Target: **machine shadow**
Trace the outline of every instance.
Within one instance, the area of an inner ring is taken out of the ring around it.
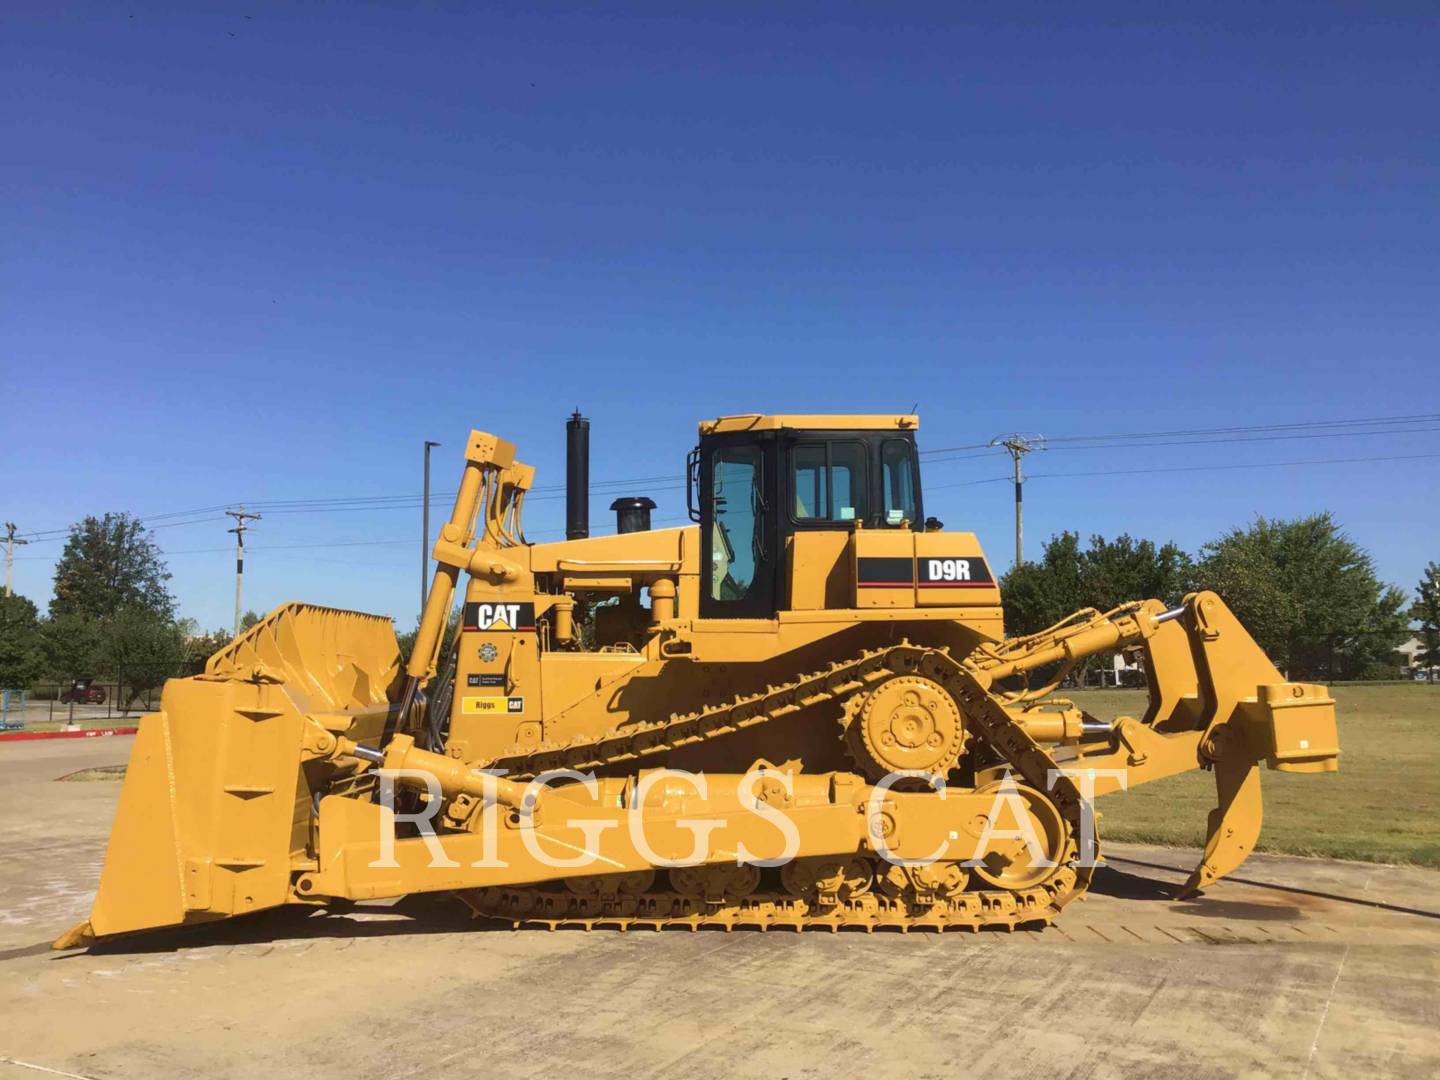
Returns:
[[[1388,903],[1384,901],[1267,882],[1230,874],[1223,881],[1278,893],[1312,898],[1432,919],[1440,919],[1440,911],[1421,909]],[[1093,892],[1129,899],[1159,899],[1174,900],[1176,887],[1124,871],[1117,870],[1108,865],[1098,870],[1091,888]],[[1175,873],[1175,868],[1153,863],[1110,855],[1106,862],[1117,862]],[[1105,882],[1111,880],[1112,873],[1118,879],[1112,887],[1119,889],[1133,888],[1139,891],[1132,893],[1108,891]],[[1202,891],[1196,899],[1203,899],[1205,895]],[[1151,893],[1143,891],[1148,887]]]
[[[463,933],[541,933],[539,927],[516,929],[509,920],[473,916],[463,903],[449,894],[415,894],[388,905],[336,905],[331,907],[306,909],[288,906],[210,923],[146,931],[115,937],[56,955],[58,961],[83,956],[144,956],[205,948],[271,944],[332,938],[353,940]],[[625,931],[604,924],[589,928],[578,925],[563,925],[542,931],[583,934],[673,932],[727,933],[726,928],[678,926]],[[0,959],[43,954],[51,948],[44,942],[0,955]],[[978,934],[1003,936],[1008,927],[980,927]],[[1046,934],[1053,927],[1027,924],[1013,928]],[[902,933],[898,927],[884,927],[868,932],[885,936]],[[841,929],[858,935],[867,932],[859,926]],[[965,937],[971,936],[956,929],[948,936]]]
[[[331,938],[358,939],[510,930],[509,923],[475,918],[459,900],[447,894],[416,894],[386,906],[346,905],[311,909],[283,907],[244,917],[190,926],[161,929],[105,940],[66,955],[116,956],[174,952],[205,947],[250,945]]]
[[[1125,900],[1173,902],[1176,898],[1177,885],[1118,869],[1107,859],[1107,864],[1097,867],[1090,888],[1090,893]]]
[[[1250,903],[1209,898],[1202,893],[1183,901],[1177,898],[1178,885],[1118,869],[1108,864],[1097,869],[1090,893],[1125,901],[1156,902],[1166,904],[1169,912],[1188,917],[1228,919],[1234,918],[1264,921],[1290,921],[1304,916],[1300,907],[1279,903]]]

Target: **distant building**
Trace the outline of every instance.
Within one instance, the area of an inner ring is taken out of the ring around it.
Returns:
[[[1425,648],[1423,641],[1418,636],[1413,636],[1394,651],[1400,662],[1403,674],[1410,677],[1418,677],[1422,670],[1419,657]],[[1440,676],[1440,669],[1432,665],[1427,672],[1432,680]]]
[[[1093,684],[1102,687],[1143,687],[1146,683],[1144,660],[1144,650],[1136,648],[1132,648],[1113,655],[1098,665],[1091,673],[1086,682],[1094,680]]]

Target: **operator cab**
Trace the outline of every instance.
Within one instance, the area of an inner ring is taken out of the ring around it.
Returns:
[[[688,467],[690,516],[701,525],[702,551],[701,618],[766,618],[775,616],[783,594],[783,572],[787,547],[797,533],[816,531],[852,533],[857,530],[922,530],[924,522],[915,434],[919,419],[913,415],[749,415],[704,421]]]

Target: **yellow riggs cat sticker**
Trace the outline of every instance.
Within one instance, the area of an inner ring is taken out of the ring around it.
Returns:
[[[524,697],[477,696],[462,698],[462,713],[466,715],[499,714],[516,714],[524,712]]]

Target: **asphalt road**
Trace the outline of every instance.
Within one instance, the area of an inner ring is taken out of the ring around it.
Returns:
[[[440,896],[333,915],[286,911],[69,954],[53,954],[45,943],[84,915],[98,875],[117,783],[55,783],[62,773],[124,761],[131,739],[115,738],[0,744],[0,1077],[256,1076],[295,1072],[321,1077],[439,1074],[830,1077],[835,1075],[1032,1077],[1429,1076],[1440,1074],[1440,874],[1423,870],[1256,855],[1233,877],[1189,903],[1169,899],[1196,853],[1116,844],[1090,898],[1068,910],[1060,927],[1037,933],[915,934],[512,932],[469,921],[458,903]]]

